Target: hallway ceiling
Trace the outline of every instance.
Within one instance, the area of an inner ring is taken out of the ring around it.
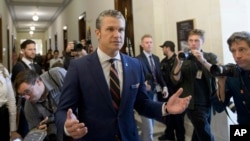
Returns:
[[[36,27],[34,33],[37,32],[44,32],[63,10],[71,1],[72,0],[5,0],[8,7],[15,26],[18,33],[19,32],[29,32],[32,25]],[[33,22],[32,17],[35,13],[39,16],[39,20],[38,21],[34,21]]]

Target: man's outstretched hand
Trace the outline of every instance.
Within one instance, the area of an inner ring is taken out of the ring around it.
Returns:
[[[183,90],[183,88],[179,88],[176,93],[173,94],[169,99],[166,105],[165,106],[165,110],[170,114],[179,114],[183,112],[188,106],[191,99],[191,96],[189,96],[182,98],[178,97],[182,94]]]

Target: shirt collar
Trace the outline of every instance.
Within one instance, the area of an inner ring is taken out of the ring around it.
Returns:
[[[121,57],[119,52],[115,57],[111,57],[106,54],[101,50],[98,48],[97,49],[97,54],[99,58],[100,63],[102,63],[109,60],[113,58],[117,60],[121,60]]]
[[[143,50],[143,52],[148,59],[150,55],[151,57],[152,55],[152,53],[147,53],[147,52]]]
[[[26,64],[29,65],[30,63],[34,63],[33,62],[24,57],[22,57],[22,61]]]

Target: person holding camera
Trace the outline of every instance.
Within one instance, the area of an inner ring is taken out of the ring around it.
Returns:
[[[30,130],[37,128],[37,129],[42,130],[47,130],[47,136],[46,141],[57,141],[56,136],[57,130],[54,121],[54,114],[57,108],[57,106],[61,92],[61,88],[63,84],[63,80],[66,73],[66,69],[59,67],[55,67],[44,73],[40,77],[34,70],[26,70],[21,72],[17,75],[14,83],[14,87],[19,95],[25,98],[26,100],[24,111]]]
[[[188,51],[182,52],[184,51],[179,51],[177,59],[172,75],[172,79],[175,84],[179,84],[180,87],[183,87],[183,96],[192,95],[192,98],[186,112],[187,115],[193,125],[194,129],[192,137],[192,141],[215,141],[210,127],[211,117],[211,109],[210,96],[216,93],[216,83],[215,79],[209,71],[212,64],[217,64],[217,56],[212,53],[207,53],[202,50],[202,46],[204,42],[204,31],[199,29],[194,29],[189,32],[188,37]]]
[[[231,70],[234,74],[239,74],[237,75],[232,75],[232,73],[223,73],[219,76],[217,77],[218,79],[218,89],[217,93],[219,98],[219,100],[223,102],[223,105],[228,105],[230,102],[230,98],[233,97],[237,114],[237,121],[239,125],[250,125],[250,33],[245,31],[240,31],[242,32],[235,32],[228,38],[227,42],[230,50],[236,63],[237,64],[233,67],[228,68],[230,67],[228,65],[224,66],[224,71],[227,67],[227,70]]]
[[[75,45],[75,52],[76,50],[75,57],[74,56],[75,60],[77,58],[83,57],[83,56],[87,55],[86,48],[85,50],[86,46],[85,47],[81,44],[83,43],[79,43]]]
[[[64,68],[67,70],[71,60],[74,58],[75,51],[74,50],[74,46],[78,43],[75,41],[69,41],[65,50],[65,54],[63,62]]]

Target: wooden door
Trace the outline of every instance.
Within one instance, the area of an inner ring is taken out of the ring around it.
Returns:
[[[126,26],[125,37],[125,41],[124,45],[121,50],[122,52],[127,54],[131,56],[133,56],[135,55],[134,50],[135,52],[134,45],[134,38],[133,21],[133,17],[132,4],[132,0],[115,0],[115,9],[121,11],[121,12],[124,16],[126,21]]]
[[[84,12],[81,17],[83,18],[79,19],[79,40],[80,42],[82,38],[83,39],[87,40],[86,37],[86,18],[85,20],[86,16],[85,18],[86,14]]]
[[[63,40],[64,50],[66,50],[68,41],[67,30],[66,28],[64,31],[63,29]]]

